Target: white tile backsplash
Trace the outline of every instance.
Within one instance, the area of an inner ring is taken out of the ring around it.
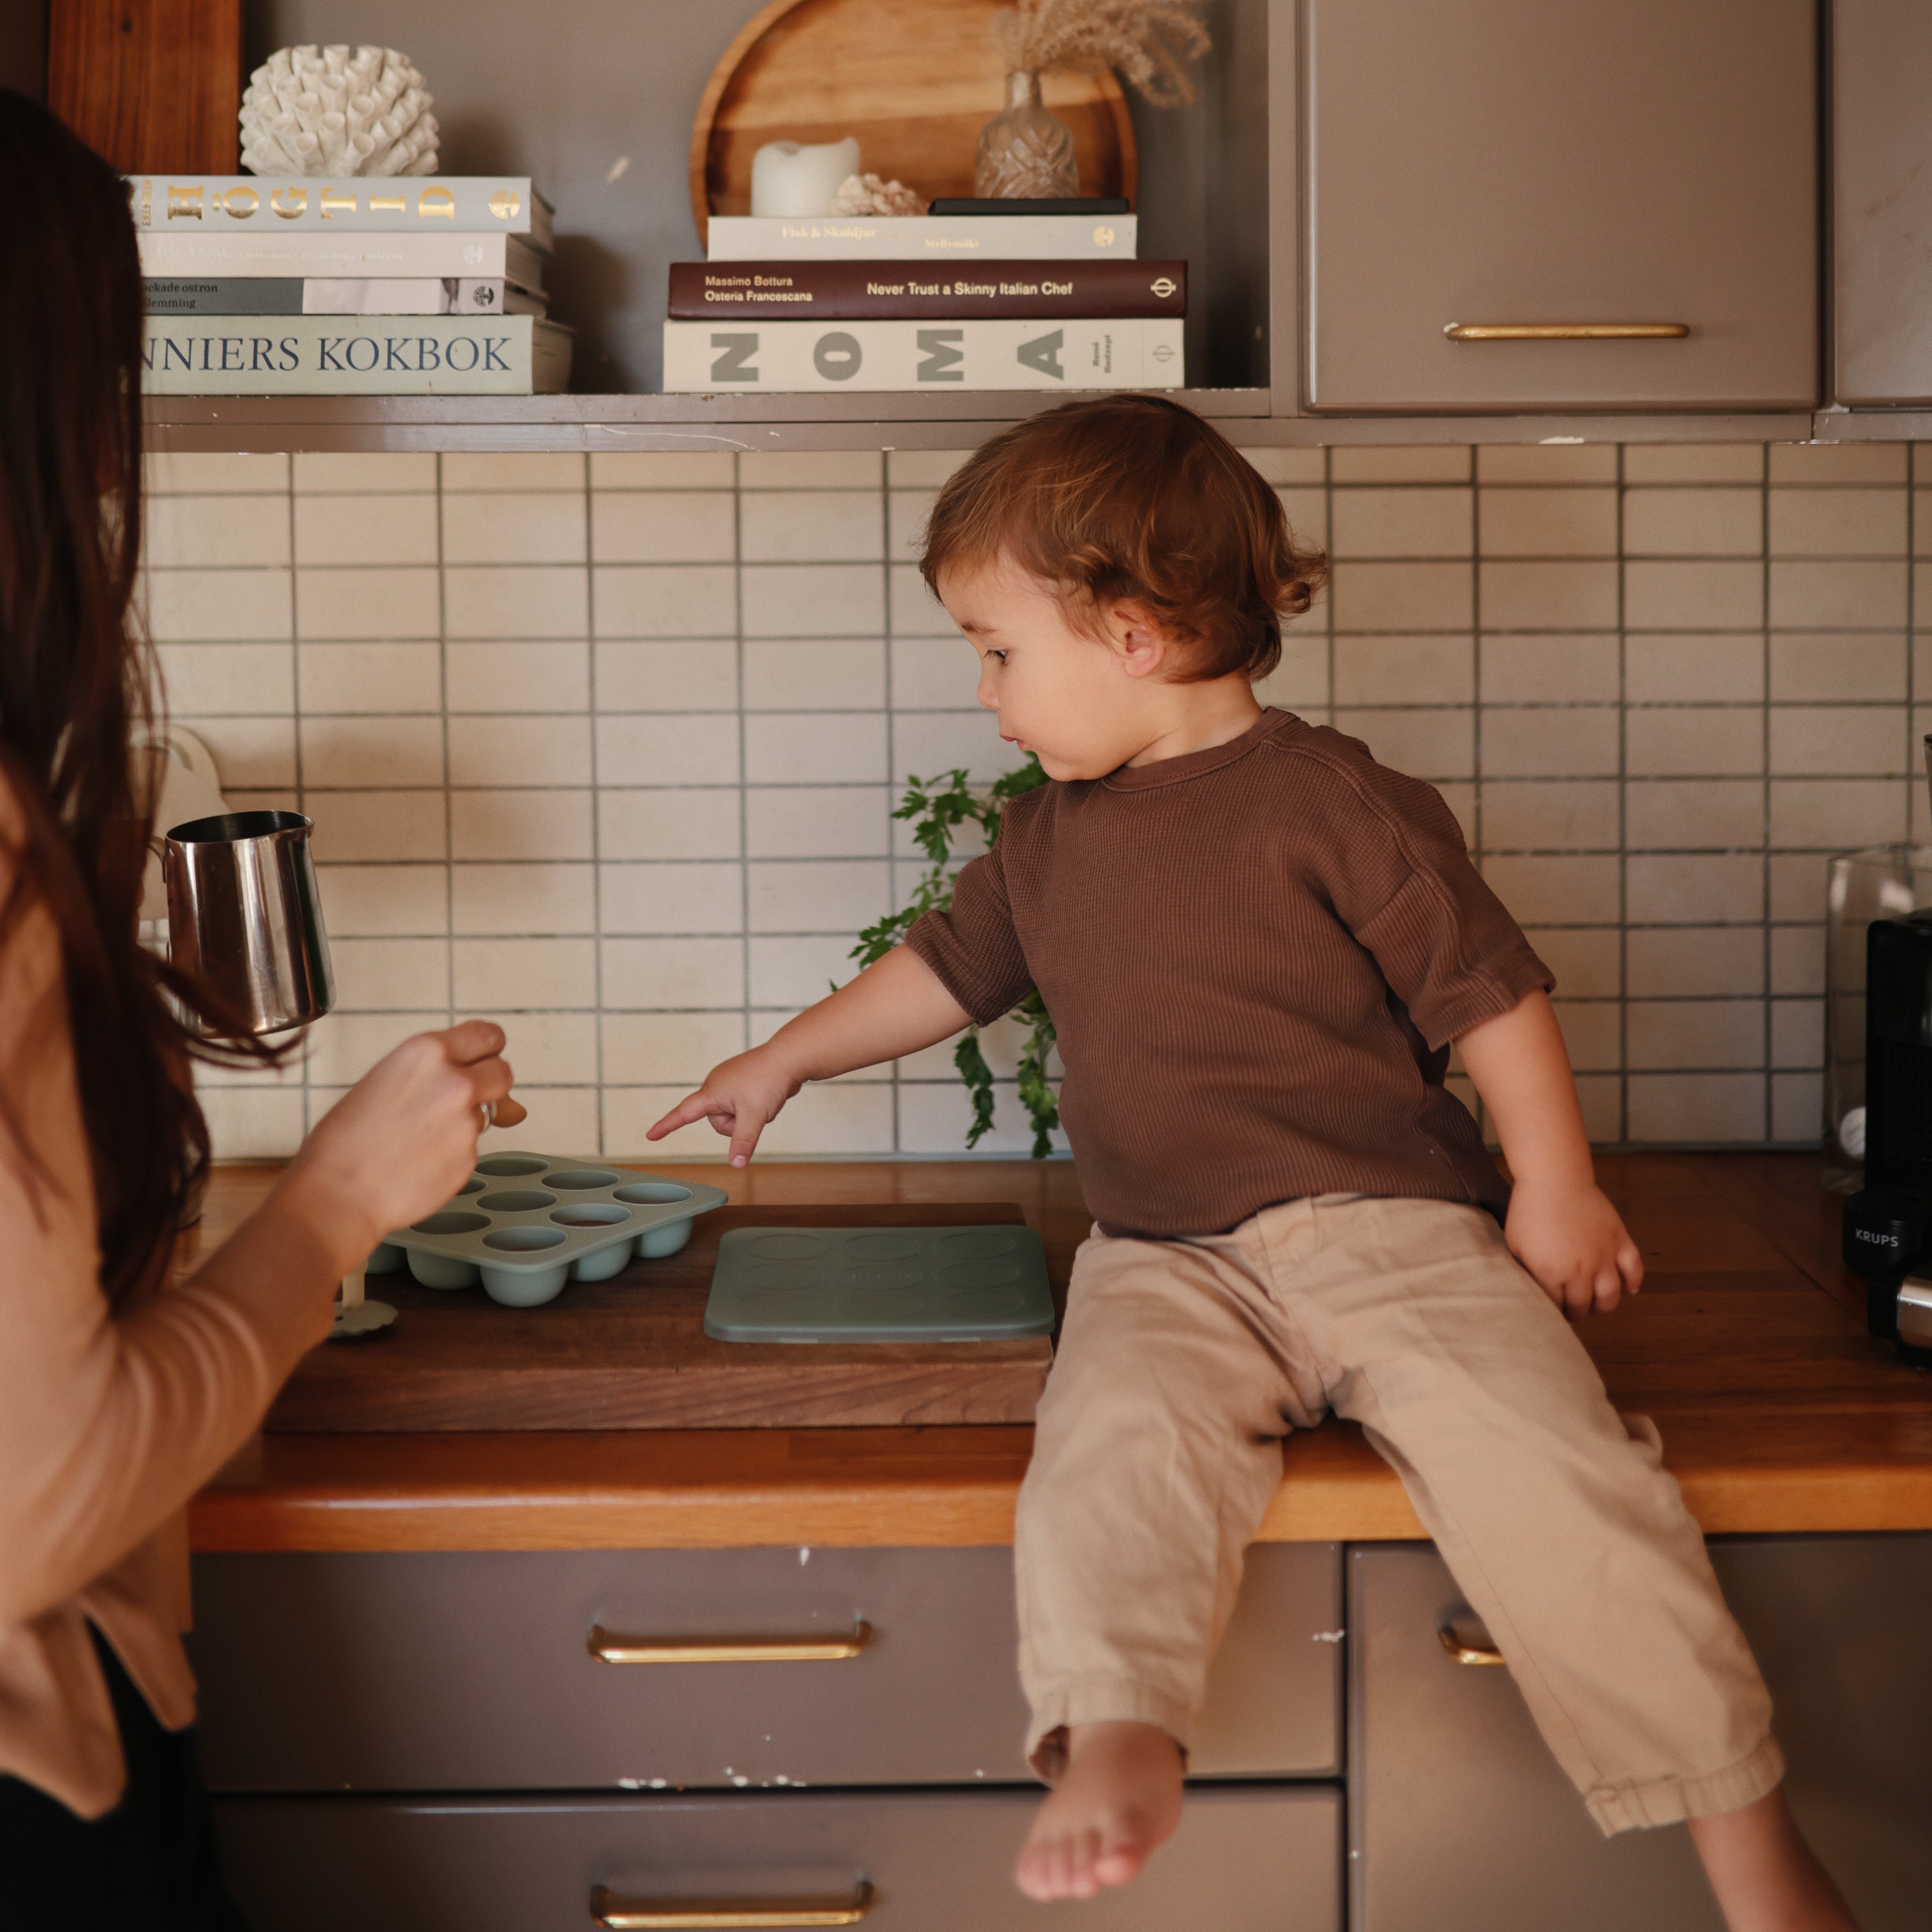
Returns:
[[[308,716],[359,714],[370,716],[416,712],[440,713],[443,709],[444,646],[432,640],[380,643],[332,643],[304,640],[295,648],[298,705]]]
[[[580,564],[587,562],[587,506],[581,489],[569,491],[507,491],[442,495],[441,530],[442,560],[447,565]]]
[[[1485,556],[1501,558],[1614,558],[1618,553],[1618,495],[1615,489],[1588,488],[1558,489],[1522,487],[1486,487],[1478,493],[1482,547]]]
[[[293,696],[294,651],[289,644],[201,644],[161,642],[157,644],[157,653],[170,707],[184,716],[289,716]]]
[[[595,934],[598,928],[596,879],[591,864],[529,862],[508,863],[466,862],[452,867],[449,930],[454,935],[473,938],[506,934],[557,935]]]
[[[599,868],[600,928],[608,934],[644,935],[734,935],[745,930],[745,869],[735,862],[681,860],[607,862]]]
[[[356,494],[429,490],[438,488],[439,460],[434,454],[405,453],[364,454],[306,452],[293,456],[293,483],[297,495],[335,493]]]
[[[512,937],[500,934],[486,938],[466,938],[453,940],[450,947],[454,1004],[467,1012],[495,1013],[526,1009],[592,1008],[597,1000],[596,941],[591,937]]]
[[[211,742],[234,802],[310,812],[340,989],[302,1065],[272,1081],[216,1073],[203,1083],[223,1154],[282,1154],[324,1106],[406,1034],[477,1010],[502,1015],[532,1120],[506,1137],[590,1153],[715,1156],[722,1144],[703,1126],[648,1149],[643,1131],[708,1070],[853,973],[855,932],[908,893],[924,864],[892,810],[905,778],[963,766],[983,783],[1016,761],[974,699],[974,659],[910,561],[957,452],[173,456],[152,461],[143,599],[176,716]],[[1380,757],[1439,784],[1485,871],[1558,974],[1558,1009],[1593,1132],[1606,1140],[1760,1142],[1815,1135],[1822,1057],[1822,863],[1829,850],[1932,830],[1916,799],[1916,735],[1932,721],[1932,472],[1898,446],[1582,445],[1252,451],[1302,537],[1334,544],[1334,592],[1292,629],[1266,697],[1364,737]],[[801,1094],[765,1140],[773,1154],[956,1153],[966,1113],[946,1046]],[[1024,1151],[1029,1138],[1011,1088],[1012,1041],[993,1035],[1000,1124],[982,1151]]]
[[[302,784],[322,790],[359,790],[376,786],[441,787],[445,781],[444,721],[440,716],[340,717],[325,716],[302,717],[299,725]]]
[[[446,637],[451,639],[532,639],[580,638],[589,634],[590,577],[584,566],[448,566],[443,572]]]
[[[448,710],[452,714],[586,713],[590,704],[590,652],[587,641],[569,640],[452,642],[443,648],[448,692]]]
[[[752,785],[814,784],[847,784],[884,780],[886,775],[888,721],[883,712],[800,711],[787,713],[748,713],[742,722],[746,782]]]
[[[1762,625],[1764,606],[1764,571],[1756,561],[1723,560],[1678,561],[1642,559],[1625,562],[1623,571],[1624,623],[1628,629],[1660,631],[1756,629]]]
[[[437,498],[432,492],[410,494],[319,495],[300,493],[293,498],[294,558],[302,566],[430,565],[438,562]]]
[[[287,495],[149,495],[145,506],[144,541],[146,558],[157,568],[286,565],[290,556],[290,504]]]
[[[746,563],[876,560],[883,556],[884,542],[884,508],[878,488],[860,490],[743,490],[739,495],[739,556]]]
[[[448,869],[445,865],[398,862],[383,864],[332,863],[319,868],[320,886],[326,909],[326,923],[332,937],[437,937],[451,930]]]
[[[493,453],[452,453],[442,458],[442,488],[445,495],[474,492],[584,491],[586,482],[585,458],[580,454],[564,452]]]
[[[602,998],[605,1010],[703,1010],[742,1011],[746,1006],[745,940],[741,938],[695,938],[613,937],[601,944]]]
[[[736,858],[741,855],[745,794],[737,788],[668,788],[655,790],[616,790],[607,785],[599,789],[597,800],[598,852],[602,859],[636,860]]]
[[[592,778],[592,722],[586,715],[453,715],[446,720],[450,784],[458,787],[564,788],[584,785]]]
[[[745,563],[740,569],[742,634],[747,638],[826,637],[882,633],[885,620],[884,590],[879,566],[858,562]]]
[[[740,718],[729,713],[658,716],[641,712],[600,717],[596,722],[596,740],[599,782],[608,785],[666,787],[735,785],[740,780]]]
[[[448,796],[452,857],[458,860],[583,861],[596,856],[593,827],[593,794],[589,788],[544,790],[494,788],[452,790]]]
[[[299,635],[305,640],[392,640],[413,638],[440,639],[442,634],[442,588],[440,573],[432,565],[427,567],[352,568],[297,568],[294,572],[296,611]]]
[[[738,645],[728,639],[660,642],[598,642],[592,650],[598,710],[603,712],[644,711],[664,712],[736,709],[739,693]]]
[[[681,638],[733,636],[738,628],[736,573],[730,564],[695,562],[633,566],[598,566],[591,574],[595,614],[592,634],[598,638]]]
[[[221,568],[149,568],[145,579],[145,612],[148,632],[158,641],[209,642],[218,640],[287,640],[292,634],[290,584],[287,569],[238,566]]]
[[[591,506],[592,555],[598,564],[730,562],[736,554],[736,504],[733,495],[722,492],[629,492],[599,490],[593,494]]]
[[[312,813],[316,823],[312,842],[317,863],[440,860],[448,857],[449,796],[441,789],[409,791],[370,790],[338,794],[330,797],[326,808]]]

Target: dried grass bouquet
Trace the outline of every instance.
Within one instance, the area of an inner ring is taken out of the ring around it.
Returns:
[[[1036,73],[1051,68],[1114,68],[1155,106],[1190,104],[1196,95],[1186,70],[1210,49],[1211,40],[1199,14],[1205,0],[1017,0],[1017,5],[997,15],[992,31],[1010,73]]]

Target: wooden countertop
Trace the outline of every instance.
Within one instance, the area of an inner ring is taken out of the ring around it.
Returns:
[[[1862,1284],[1837,1261],[1838,1203],[1822,1190],[1816,1156],[1639,1154],[1602,1156],[1598,1173],[1644,1251],[1649,1279],[1641,1296],[1582,1331],[1618,1408],[1653,1416],[1694,1514],[1708,1532],[1932,1530],[1932,1379],[1864,1333]],[[271,1436],[253,1439],[190,1506],[192,1541],[202,1551],[432,1550],[994,1544],[1010,1541],[1015,1499],[1030,1448],[1028,1428],[946,1428]],[[762,1163],[746,1172],[692,1167],[742,1202],[1012,1200],[1042,1234],[1058,1286],[1088,1224],[1073,1168],[1065,1162]],[[1385,1540],[1423,1534],[1395,1478],[1353,1426],[1333,1421],[1286,1444],[1284,1483],[1259,1532],[1263,1540]],[[204,1227],[185,1239],[186,1258],[224,1234],[266,1192],[274,1168],[238,1166],[214,1175]]]

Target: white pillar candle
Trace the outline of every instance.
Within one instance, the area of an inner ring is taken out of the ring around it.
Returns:
[[[754,154],[752,168],[751,212],[754,216],[815,216],[829,214],[834,195],[844,180],[860,170],[860,148],[855,137],[834,142],[806,146],[787,140],[764,143]]]

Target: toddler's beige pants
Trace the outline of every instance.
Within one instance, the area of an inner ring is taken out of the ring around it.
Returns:
[[[1568,1322],[1510,1254],[1492,1218],[1468,1205],[1425,1199],[1327,1196],[1272,1207],[1223,1235],[1168,1242],[1095,1235],[1078,1250],[1060,1351],[1043,1398],[1016,1532],[1022,1678],[1034,1713],[1028,1756],[1049,1780],[1064,1764],[1064,1726],[1113,1719],[1150,1721],[1187,1744],[1212,1653],[1233,1605],[1244,1552],[1281,1478],[1280,1439],[1333,1412],[1357,1420],[1395,1470],[1463,1592],[1502,1652],[1543,1736],[1605,1832],[1739,1808],[1773,1788],[1783,1772],[1763,1684],[1647,1421],[1622,1422]]]

